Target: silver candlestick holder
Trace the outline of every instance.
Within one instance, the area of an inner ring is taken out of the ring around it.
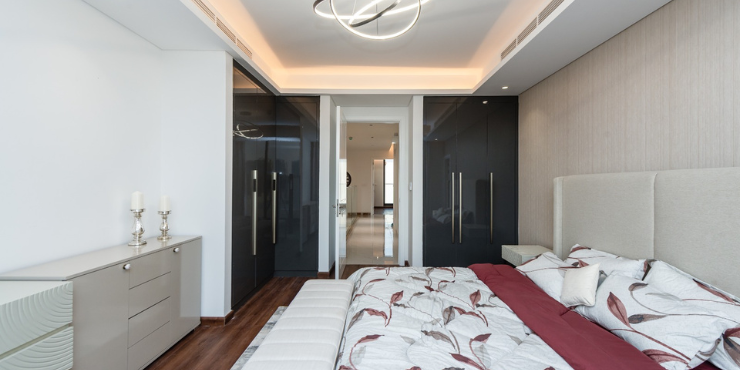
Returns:
[[[147,241],[143,240],[142,237],[145,231],[141,220],[141,216],[145,209],[130,209],[134,215],[134,224],[132,230],[133,240],[127,244],[130,246],[139,247],[147,244]]]
[[[166,241],[172,238],[169,234],[168,236],[169,227],[167,219],[169,214],[170,214],[170,211],[161,211],[157,212],[162,216],[162,221],[159,230],[161,231],[161,235],[157,238],[157,240],[162,241]]]

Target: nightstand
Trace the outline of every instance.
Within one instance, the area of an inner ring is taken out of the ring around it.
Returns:
[[[518,266],[528,261],[545,252],[551,252],[551,249],[546,248],[538,245],[502,245],[502,258],[515,266]]]

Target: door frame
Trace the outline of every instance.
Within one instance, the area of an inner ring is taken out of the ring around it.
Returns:
[[[406,260],[413,266],[422,266],[423,262],[423,96],[412,96],[408,106],[402,107],[344,107],[344,111],[348,119],[353,122],[399,122],[399,180],[398,178],[399,200],[395,211],[399,213],[399,231],[398,240],[399,244],[398,263],[403,264]],[[331,206],[333,202],[329,187],[331,179],[329,162],[332,156],[331,133],[333,111],[336,104],[330,95],[321,95],[320,128],[319,235],[319,272],[329,272],[335,260],[333,234],[331,226]]]

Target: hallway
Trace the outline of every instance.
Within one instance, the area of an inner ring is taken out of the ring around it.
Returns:
[[[398,247],[397,237],[394,236],[393,229],[393,209],[388,209],[376,208],[374,215],[370,216],[365,215],[358,218],[349,235],[347,241],[347,258],[346,263],[349,265],[397,265]]]

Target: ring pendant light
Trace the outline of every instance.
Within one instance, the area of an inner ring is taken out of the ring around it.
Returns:
[[[402,35],[410,30],[417,22],[420,16],[421,10],[421,6],[430,0],[415,0],[415,4],[402,7],[398,7],[402,0],[396,0],[394,3],[382,10],[374,13],[366,13],[371,7],[375,6],[383,0],[374,0],[359,10],[350,15],[340,15],[337,10],[335,2],[340,0],[328,0],[332,13],[328,14],[318,9],[318,6],[326,0],[316,0],[313,5],[314,11],[317,15],[327,18],[335,18],[341,26],[355,35],[365,38],[375,40],[388,40]],[[376,34],[375,35],[359,31],[357,28],[372,22],[377,21],[382,17],[403,13],[410,11],[414,11],[414,15],[412,21],[404,28],[396,32],[384,35]]]

